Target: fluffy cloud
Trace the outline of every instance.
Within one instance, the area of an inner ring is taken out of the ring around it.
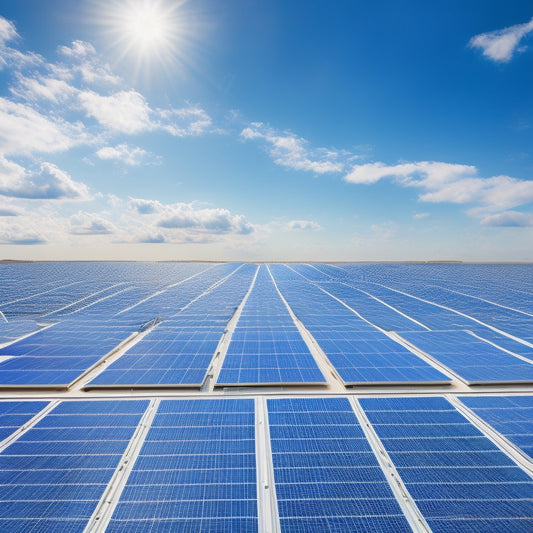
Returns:
[[[481,224],[486,226],[509,227],[533,227],[533,213],[527,213],[512,211],[508,211],[500,213],[494,215],[490,215],[481,220]]]
[[[308,146],[308,141],[289,132],[280,133],[271,128],[266,127],[261,123],[251,123],[248,127],[244,128],[239,136],[246,140],[258,140],[266,143],[270,155],[276,164],[296,170],[310,171],[318,174],[343,172],[345,164],[343,160],[347,157],[347,153],[321,148],[312,150]]]
[[[13,102],[0,97],[0,154],[7,155],[31,155],[35,153],[51,153],[65,151],[75,146],[89,142],[90,138],[84,127],[81,123],[72,123],[52,115],[45,116],[28,105]]]
[[[98,214],[91,213],[79,212],[78,214],[71,217],[70,220],[70,233],[74,235],[107,235],[115,233],[116,229],[113,224],[108,221]]]
[[[29,172],[21,166],[0,156],[0,195],[18,198],[56,200],[60,199],[85,200],[90,197],[88,189],[85,184],[74,181],[67,173],[50,163],[41,163],[39,170],[35,172]]]
[[[161,120],[159,127],[174,136],[180,137],[189,136],[197,136],[209,131],[212,125],[212,120],[208,114],[202,109],[196,106],[191,106],[180,109],[157,110]]]
[[[88,115],[94,118],[103,126],[114,131],[129,134],[135,134],[154,129],[150,117],[150,109],[144,97],[139,93],[133,90],[128,91],[120,91],[109,96],[103,96],[93,91],[84,91],[79,94],[79,100]]]
[[[17,210],[8,208],[0,208],[0,216],[3,217],[12,217],[19,216],[19,212]]]
[[[19,224],[2,225],[0,220],[0,244],[25,245],[45,244],[47,242],[45,237],[38,233]]]
[[[287,228],[292,231],[301,231],[299,230],[308,231],[318,231],[324,229],[317,222],[305,220],[294,220],[287,223]]]
[[[112,160],[119,161],[130,166],[137,166],[153,158],[152,154],[138,147],[131,147],[124,143],[123,143],[113,147],[110,146],[99,149],[96,153],[97,157],[104,160]]]
[[[496,62],[509,62],[515,52],[519,47],[521,40],[529,33],[533,31],[533,17],[528,23],[518,24],[502,29],[477,35],[470,40],[469,45],[473,48],[478,48],[482,50],[484,56]]]
[[[139,237],[140,242],[208,242],[218,240],[224,237],[245,236],[252,234],[255,230],[254,226],[248,222],[244,216],[239,214],[233,214],[228,210],[223,208],[207,207],[195,202],[187,203],[164,204],[156,200],[136,199],[131,198],[126,206],[132,214],[132,218],[140,230]]]
[[[474,166],[422,161],[406,163],[395,165],[387,165],[381,162],[354,166],[351,171],[345,176],[345,180],[351,183],[372,184],[383,178],[392,178],[404,186],[421,188],[424,192],[419,195],[419,200],[427,202],[446,202],[462,204],[473,203],[479,204],[490,210],[500,210],[526,204],[533,201],[533,181],[516,179],[508,176],[497,176],[489,178],[476,177],[477,170]]]

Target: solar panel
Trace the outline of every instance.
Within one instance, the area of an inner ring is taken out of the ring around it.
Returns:
[[[256,269],[255,265],[244,265],[239,270],[209,292],[191,303],[187,307],[166,320],[148,334],[88,384],[86,388],[117,386],[132,387],[165,386],[201,387],[222,336],[228,323],[247,291]]]
[[[428,332],[408,332],[402,333],[402,337],[423,351],[427,353],[458,374],[466,381],[471,384],[517,382],[533,382],[533,365],[501,350],[483,341],[464,331],[430,331]]]
[[[433,532],[466,531],[529,531],[533,526],[533,482],[530,477],[443,398],[433,397],[415,397],[411,398],[364,398],[359,400],[407,488]]]
[[[20,341],[0,349],[0,356],[15,356],[0,363],[0,387],[6,387],[26,385],[43,387],[50,386],[67,386],[136,331],[132,326],[114,322],[102,321],[66,320]]]
[[[510,441],[533,459],[533,396],[506,396],[478,397],[472,396],[460,398],[463,403]]]
[[[0,455],[0,530],[13,532],[38,531],[83,531],[118,464],[149,401],[135,400],[131,401],[70,401],[61,403],[34,426],[6,448]]]
[[[106,531],[110,532],[121,531],[258,531],[256,493],[255,418],[253,400],[196,400],[168,400],[162,401]]]
[[[412,531],[409,526],[347,399],[343,398],[293,398],[287,399],[271,399],[267,401],[275,484],[281,528],[283,532],[316,532],[333,531],[337,532],[372,531]]]
[[[313,336],[322,350],[336,369],[345,384],[350,385],[359,384],[382,383],[388,384],[411,383],[450,382],[449,378],[358,316],[344,305],[321,290],[304,281],[294,283],[280,282],[280,289],[300,320]],[[283,280],[290,270],[280,265],[272,265],[272,272]],[[391,311],[402,319],[407,319]],[[330,321],[333,316],[334,326]],[[386,307],[378,304],[388,311]]]
[[[285,304],[279,294],[265,265],[261,265],[250,293],[245,303],[225,356],[216,384],[220,386],[225,385],[236,385],[294,383],[321,384],[325,383],[325,379],[305,342],[302,338]]]
[[[0,441],[2,441],[11,435],[32,418],[40,411],[46,407],[47,402],[41,401],[0,401]]]

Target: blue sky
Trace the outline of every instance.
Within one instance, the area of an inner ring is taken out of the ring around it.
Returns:
[[[0,258],[22,259],[245,260],[406,260],[533,261],[533,8],[530,1],[451,0],[447,2],[397,1],[203,0],[11,1],[1,0],[0,11]]]

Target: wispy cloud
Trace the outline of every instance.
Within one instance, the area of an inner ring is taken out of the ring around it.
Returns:
[[[533,213],[528,213],[513,211],[507,211],[493,215],[489,215],[481,220],[481,224],[485,226],[508,227],[533,227]]]
[[[159,161],[154,155],[139,147],[132,147],[124,143],[114,146],[106,146],[96,151],[96,156],[103,160],[107,160],[118,161],[130,166],[137,166],[147,162],[151,162],[154,163]]]
[[[241,138],[247,140],[254,140],[263,142],[267,147],[268,152],[276,164],[296,170],[309,171],[318,174],[343,172],[349,153],[332,149],[320,148],[311,148],[308,141],[290,132],[280,132],[256,122],[243,129],[240,134]]]
[[[515,25],[505,28],[477,35],[471,38],[469,45],[473,48],[477,48],[481,49],[484,56],[493,61],[498,62],[509,62],[517,50],[522,51],[525,47],[521,48],[520,43],[524,37],[533,31],[533,17],[529,22]]]
[[[292,220],[287,223],[286,226],[290,231],[319,231],[323,229],[321,225],[314,221],[306,220]]]
[[[70,217],[70,233],[74,235],[109,235],[115,233],[116,229],[113,224],[104,218],[100,214],[81,212]]]

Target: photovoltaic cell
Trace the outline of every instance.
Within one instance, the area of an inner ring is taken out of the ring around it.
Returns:
[[[462,377],[466,381],[471,384],[515,382],[533,382],[533,364],[520,359],[499,349],[492,345],[477,338],[465,331],[427,331],[425,332],[410,332],[402,333],[402,337],[423,351],[429,354]]]
[[[533,396],[501,396],[479,397],[472,396],[470,397],[461,397],[460,400],[486,422],[533,459]]]
[[[32,428],[23,434],[0,454],[0,530],[12,532],[45,531],[82,532],[101,497],[131,438],[144,411],[148,405],[148,401],[76,401],[62,402]]]
[[[415,397],[411,398],[362,398],[360,402],[407,488],[434,533],[493,531],[530,531],[533,526],[533,483],[530,477],[443,398],[435,397]]]
[[[37,414],[39,412],[46,407],[47,402],[37,401],[0,401],[0,441],[1,441],[8,437]]]
[[[107,529],[108,532],[170,531],[207,532],[256,532],[258,528],[256,493],[255,420],[253,400],[196,400],[168,400],[162,401]]]
[[[360,531],[411,531],[409,526],[347,399],[343,398],[300,398],[296,399],[269,399],[267,402],[275,485],[282,533],[317,532],[334,531],[338,533]]]

